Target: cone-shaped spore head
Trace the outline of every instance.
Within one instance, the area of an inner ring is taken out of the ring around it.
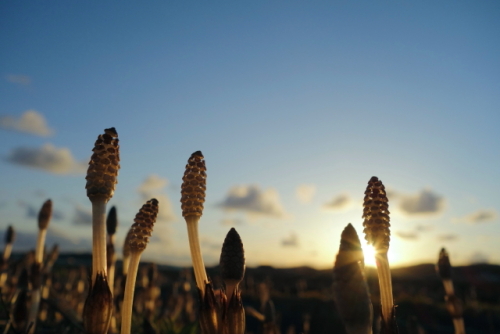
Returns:
[[[372,305],[365,278],[362,265],[364,259],[359,239],[355,230],[350,223],[342,232],[340,245],[333,271],[334,276],[333,293],[334,299],[340,316],[346,327],[348,333],[367,333],[371,327],[373,315]]]
[[[235,229],[231,228],[227,234],[223,244],[220,259],[221,276],[224,282],[230,282],[234,284],[237,284],[243,280],[245,269],[245,261],[243,244],[239,235]]]
[[[10,224],[5,235],[5,243],[8,244],[12,244],[15,239],[15,231],[14,229]]]
[[[52,202],[49,198],[49,200],[45,201],[40,210],[38,216],[38,225],[40,230],[46,230],[50,222],[50,220],[52,216]]]
[[[444,249],[446,248],[442,248],[439,254],[439,257],[436,269],[437,269],[438,274],[441,278],[442,279],[451,279],[451,266],[449,257],[448,252]]]
[[[96,200],[104,200],[106,203],[113,196],[117,180],[118,171],[120,167],[119,162],[119,144],[118,135],[115,128],[104,129],[104,134],[98,136],[93,149],[93,154],[90,160],[86,178],[87,182],[86,185],[87,195],[91,201]]]
[[[365,193],[364,201],[363,222],[365,237],[369,244],[373,245],[377,251],[387,251],[389,247],[390,237],[390,222],[388,204],[388,200],[384,186],[378,178],[374,176],[369,180]]]
[[[131,226],[131,233],[129,243],[131,252],[142,252],[146,248],[149,238],[152,234],[154,224],[155,224],[158,213],[158,201],[155,199],[151,199],[144,204],[134,219],[135,223]]]
[[[116,207],[114,206],[109,210],[106,222],[107,231],[108,235],[114,235],[116,232],[117,224],[118,224]]]
[[[340,266],[345,265],[351,263],[359,262],[362,267],[364,267],[364,257],[359,238],[356,231],[350,222],[343,231],[341,235],[340,245],[339,249],[339,253],[340,257],[337,255],[336,266]]]
[[[191,156],[188,161],[184,175],[181,190],[181,205],[183,217],[194,216],[200,217],[202,214],[205,200],[206,184],[206,168],[204,158],[201,151],[196,151]]]

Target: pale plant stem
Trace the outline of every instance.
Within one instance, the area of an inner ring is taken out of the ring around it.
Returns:
[[[131,330],[132,312],[134,293],[138,268],[140,262],[141,252],[132,252],[130,256],[130,262],[127,276],[125,289],[123,302],[122,306],[121,325],[121,334],[130,334]]]
[[[33,323],[33,324],[29,332],[29,334],[31,334],[35,333],[36,322],[38,313],[39,306],[41,298],[41,293],[40,289],[37,289],[32,291],[31,296],[31,305],[27,324],[29,325],[29,324]]]
[[[115,269],[115,263],[112,263],[109,269],[108,276],[108,283],[110,290],[114,297],[114,287]]]
[[[48,229],[39,229],[38,237],[37,240],[35,257],[35,261],[40,264],[43,262],[44,249],[47,230]]]
[[[7,261],[10,257],[12,250],[13,243],[9,243],[7,244],[6,244],[4,249],[3,256],[4,261]]]
[[[462,317],[460,318],[453,318],[453,322],[455,331],[455,334],[466,334],[465,330],[464,321]]]
[[[126,256],[128,257],[124,257],[122,261],[122,267],[123,265],[122,272],[123,276],[127,276],[128,271],[130,262],[130,256]]]
[[[443,279],[443,285],[447,296],[448,295],[454,295],[454,288],[453,281],[450,279]]]
[[[380,290],[380,295],[382,311],[383,320],[388,324],[391,322],[391,318],[393,306],[393,300],[392,285],[390,269],[388,260],[387,256],[387,252],[376,253],[376,259]]]
[[[103,200],[97,199],[92,202],[92,222],[93,244],[92,252],[93,256],[92,261],[92,284],[94,283],[98,272],[102,273],[107,277],[107,270],[106,243],[106,225],[105,221],[106,217],[106,202]]]
[[[225,292],[229,302],[229,300],[230,300],[233,295],[235,289],[237,288],[238,284],[237,282],[236,284],[230,283],[226,283],[226,290]]]
[[[198,232],[198,227],[199,217],[195,216],[189,216],[185,218],[187,225],[189,242],[192,261],[197,285],[201,292],[202,296],[204,296],[205,290],[205,285],[208,281],[202,256],[200,246]]]

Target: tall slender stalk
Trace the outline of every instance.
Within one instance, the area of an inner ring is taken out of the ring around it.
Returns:
[[[118,223],[117,216],[116,207],[114,206],[109,210],[106,221],[107,237],[107,260],[108,280],[111,292],[115,297],[115,291],[114,287],[116,263],[115,242],[115,235]],[[107,333],[113,334],[117,332],[117,329],[115,312],[114,311],[111,320],[110,327]]]
[[[28,333],[33,334],[36,328],[36,322],[38,314],[41,297],[41,283],[42,277],[43,259],[47,229],[51,220],[52,212],[52,201],[50,200],[45,201],[39,212],[38,219],[38,224],[39,230],[36,247],[35,256],[35,261],[31,268],[30,277],[32,283],[31,304],[29,313],[28,326],[31,326]]]
[[[9,225],[6,233],[5,234],[5,244],[3,254],[1,259],[0,272],[1,270],[0,279],[0,289],[3,288],[7,279],[7,271],[9,259],[12,251],[13,244],[15,237],[15,232],[12,226]]]
[[[187,226],[190,249],[197,286],[201,293],[202,298],[204,296],[206,284],[209,283],[206,273],[199,242],[198,231],[198,223],[203,211],[203,203],[205,202],[206,180],[206,168],[204,158],[201,151],[195,151],[188,160],[183,178],[181,190],[181,202],[182,214],[185,219]]]
[[[378,178],[374,176],[369,181],[365,192],[363,217],[364,221],[363,223],[366,241],[374,246],[376,253],[377,270],[379,281],[382,312],[383,327],[388,334],[396,331],[396,326],[393,315],[394,309],[391,274],[387,254],[389,248],[390,238],[390,222],[388,204],[388,200],[384,186]]]
[[[455,334],[466,334],[465,327],[463,317],[463,308],[462,303],[455,295],[451,272],[452,267],[450,263],[449,256],[445,248],[442,248],[439,254],[438,262],[436,268],[439,276],[441,277],[446,294],[445,299],[447,308],[453,320]]]
[[[120,160],[119,155],[118,135],[115,128],[104,129],[104,134],[98,136],[93,149],[93,154],[90,160],[86,178],[86,185],[87,195],[92,204],[92,228],[93,238],[92,261],[92,274],[90,291],[84,307],[83,319],[85,328],[88,334],[103,334],[107,332],[113,307],[112,296],[107,276],[106,228],[106,204],[112,197],[116,186]]]
[[[141,255],[149,241],[158,212],[158,201],[155,199],[151,199],[143,205],[139,212],[134,219],[135,223],[132,225],[130,237],[128,240],[130,248],[130,261],[128,271],[122,308],[122,314],[121,318],[122,322],[121,327],[121,334],[130,334],[131,330],[132,310],[135,285],[137,273]]]

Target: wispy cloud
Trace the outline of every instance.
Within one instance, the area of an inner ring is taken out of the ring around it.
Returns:
[[[341,194],[336,196],[331,200],[324,204],[323,208],[330,211],[341,211],[346,209],[350,207],[352,203],[352,201],[349,195],[347,194]]]
[[[456,222],[460,222],[472,224],[477,224],[494,221],[497,217],[498,216],[496,211],[494,210],[489,210],[483,209],[472,213],[460,218],[453,220]]]
[[[235,186],[230,189],[225,199],[218,205],[225,210],[239,210],[251,215],[259,215],[280,218],[285,218],[287,215],[283,208],[277,191],[272,188],[265,190],[261,190],[257,185],[243,185],[239,186]]]
[[[297,235],[293,232],[291,232],[289,236],[283,239],[282,238],[281,245],[284,247],[299,247],[299,240]]]
[[[12,150],[6,160],[12,163],[44,170],[56,174],[84,174],[89,163],[83,161],[79,162],[74,159],[69,149],[67,148],[57,148],[48,143],[39,148],[35,148],[19,147]]]
[[[0,128],[26,133],[43,137],[47,137],[52,135],[54,133],[53,129],[49,128],[45,119],[42,114],[35,110],[27,110],[18,118],[11,116],[0,116]]]
[[[296,196],[299,201],[300,202],[304,204],[310,203],[312,200],[316,192],[316,186],[314,185],[302,184],[297,187],[296,192]]]
[[[416,240],[419,238],[418,233],[414,232],[410,232],[396,231],[394,234],[398,237],[403,239],[410,240]]]
[[[221,220],[221,225],[228,226],[236,226],[243,225],[243,220],[235,218],[234,219],[226,218]]]
[[[91,209],[89,209],[80,205],[76,205],[75,207],[73,219],[72,220],[73,224],[78,225],[91,225],[92,223],[92,214]]]
[[[167,195],[164,191],[164,189],[169,183],[167,179],[159,176],[155,174],[150,174],[138,188],[137,190],[141,198],[141,203],[149,200],[152,198],[156,198],[159,203],[159,210],[157,218],[158,222],[159,221],[169,222],[177,220],[173,210],[171,201]]]
[[[32,218],[37,219],[42,204],[40,204],[40,208],[38,208],[31,204],[27,203],[23,201],[19,201],[18,203],[22,208],[26,209],[26,215],[28,218]],[[64,217],[63,213],[58,210],[54,208],[53,207],[52,214],[52,219],[55,220],[60,220],[64,219]]]
[[[46,240],[46,244],[50,247],[55,244],[59,245],[61,251],[69,252],[83,251],[87,251],[91,250],[92,245],[90,237],[86,238],[82,238],[76,235],[72,235],[55,226],[51,225],[48,228]],[[37,233],[35,229],[32,230],[35,232],[27,232],[16,230],[16,238],[14,242],[14,248],[18,251],[25,251],[33,249],[37,241]],[[4,239],[5,230],[0,232],[0,239]]]
[[[399,200],[399,207],[403,213],[409,216],[418,215],[428,215],[437,214],[441,213],[444,209],[444,199],[442,196],[438,195],[429,189],[424,189],[418,193],[413,195],[399,194],[393,193],[392,195],[395,199]]]
[[[31,84],[32,83],[32,79],[30,76],[18,74],[9,74],[5,76],[5,79],[9,82],[21,85],[25,85],[26,86]]]
[[[459,238],[457,234],[450,233],[448,234],[442,234],[437,236],[438,241],[447,242],[455,241]]]

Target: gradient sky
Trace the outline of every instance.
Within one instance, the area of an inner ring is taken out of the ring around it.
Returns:
[[[233,225],[243,238],[248,265],[268,264],[281,267],[307,265],[322,268],[332,267],[342,229],[351,222],[362,239],[362,196],[370,176],[378,176],[389,190],[392,231],[391,260],[395,266],[435,261],[441,246],[449,250],[453,265],[480,262],[500,263],[500,132],[500,3],[496,1],[369,1],[256,1],[238,2],[150,1],[146,3],[82,1],[0,1],[0,230],[11,224],[18,230],[17,250],[34,248],[37,212],[47,197],[53,199],[55,214],[48,235],[48,243],[59,242],[64,251],[90,249],[90,204],[85,192],[85,171],[96,137],[109,127],[117,127],[121,145],[121,166],[116,193],[109,205],[117,205],[120,222],[118,236],[120,243],[144,200],[155,197],[160,201],[160,218],[143,258],[169,264],[188,265],[189,257],[186,228],[180,212],[180,184],[186,162],[192,152],[202,150],[208,169],[207,201],[200,225],[205,262],[215,265],[226,233]]]

